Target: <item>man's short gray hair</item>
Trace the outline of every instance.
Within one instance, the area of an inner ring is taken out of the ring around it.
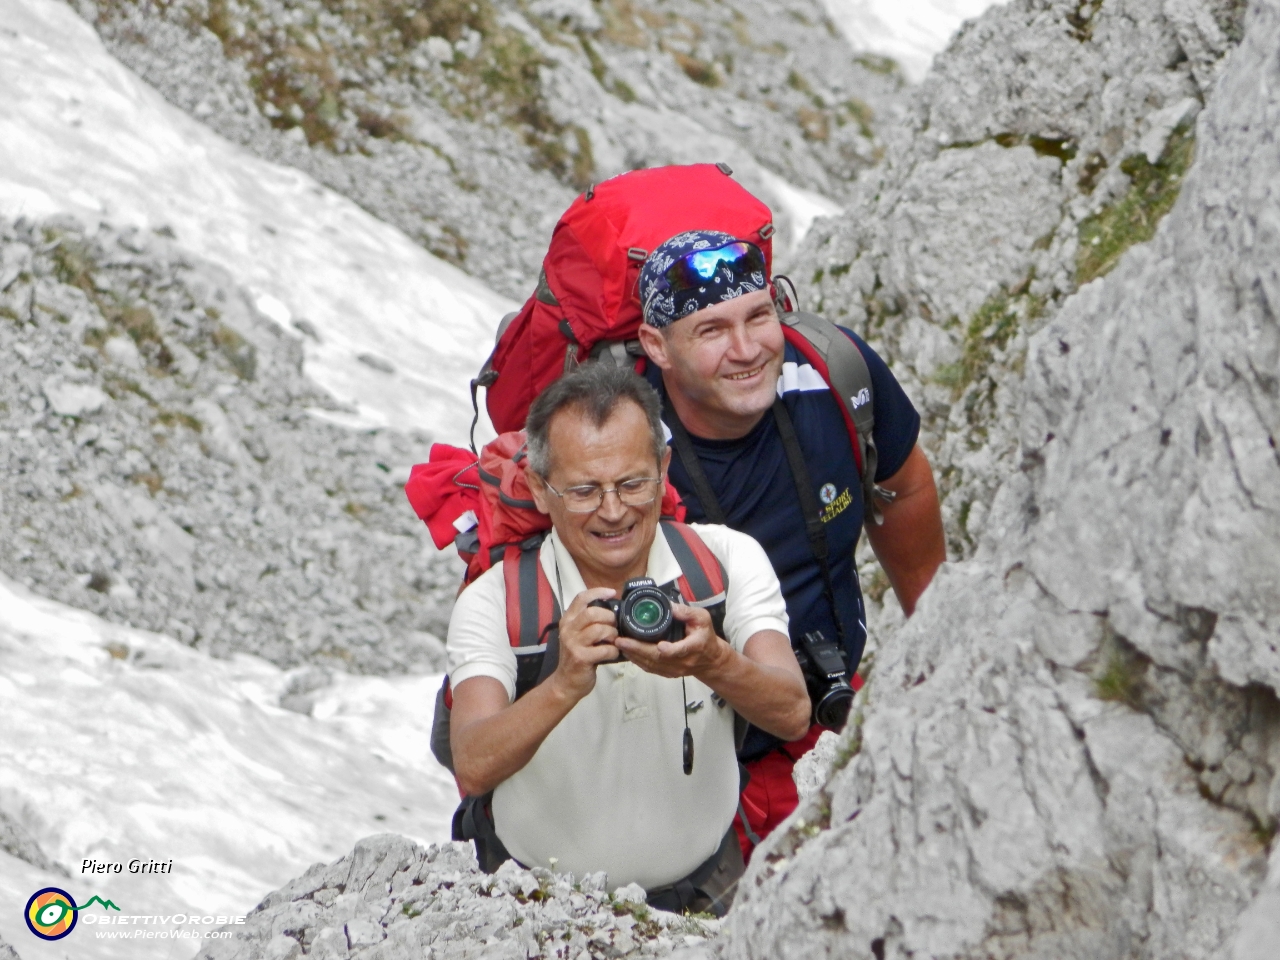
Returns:
[[[549,428],[555,414],[569,407],[584,412],[597,428],[606,423],[620,402],[629,401],[639,406],[645,415],[650,429],[655,459],[660,467],[666,445],[661,417],[661,405],[658,395],[652,386],[630,369],[600,362],[591,362],[565,374],[544,389],[531,405],[526,424],[529,465],[533,471],[546,478],[551,468],[549,441]]]

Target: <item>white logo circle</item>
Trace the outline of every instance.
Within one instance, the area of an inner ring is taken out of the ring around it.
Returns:
[[[820,498],[824,504],[829,504],[833,502],[837,495],[837,489],[835,485],[831,483],[826,483],[820,489],[819,494]]]

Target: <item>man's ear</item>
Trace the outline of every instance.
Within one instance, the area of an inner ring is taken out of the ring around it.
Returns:
[[[665,332],[641,322],[637,335],[641,346],[650,360],[662,370],[669,369],[671,365],[667,351],[667,337]]]
[[[552,494],[546,489],[545,482],[541,476],[530,469],[526,469],[525,477],[536,506],[539,512],[545,515],[550,515],[549,505]]]

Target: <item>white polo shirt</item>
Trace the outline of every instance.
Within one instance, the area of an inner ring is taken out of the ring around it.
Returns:
[[[688,720],[696,749],[692,775],[682,773],[684,714],[680,678],[657,678],[629,662],[597,666],[595,687],[549,734],[528,764],[497,787],[493,799],[494,827],[513,857],[525,864],[581,875],[604,869],[612,886],[634,882],[653,890],[686,876],[714,853],[729,827],[738,803],[739,778],[733,740],[733,710],[700,681],[686,678]],[[720,525],[692,525],[728,574],[724,638],[740,653],[749,638],[764,629],[787,634],[788,620],[780,585],[763,549],[752,537]],[[472,677],[485,676],[499,680],[514,699],[517,666],[507,635],[505,585],[500,563],[469,586],[458,599],[450,621],[447,644],[453,688]],[[539,559],[563,609],[586,587],[576,565],[554,532],[544,542]],[[646,575],[663,585],[679,577],[680,567],[660,530],[651,548]]]

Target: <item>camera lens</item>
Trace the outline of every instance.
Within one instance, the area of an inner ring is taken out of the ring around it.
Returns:
[[[837,731],[842,729],[846,722],[854,696],[852,688],[846,683],[842,682],[830,686],[814,707],[814,720],[821,725]]]
[[[663,613],[662,607],[654,600],[649,598],[642,598],[631,609],[632,619],[641,627],[647,629],[654,627],[661,621]]]
[[[629,587],[625,589],[618,616],[618,628],[620,633],[631,638],[648,642],[655,642],[661,639],[670,639],[673,620],[670,601],[656,586],[650,582],[634,588]]]

